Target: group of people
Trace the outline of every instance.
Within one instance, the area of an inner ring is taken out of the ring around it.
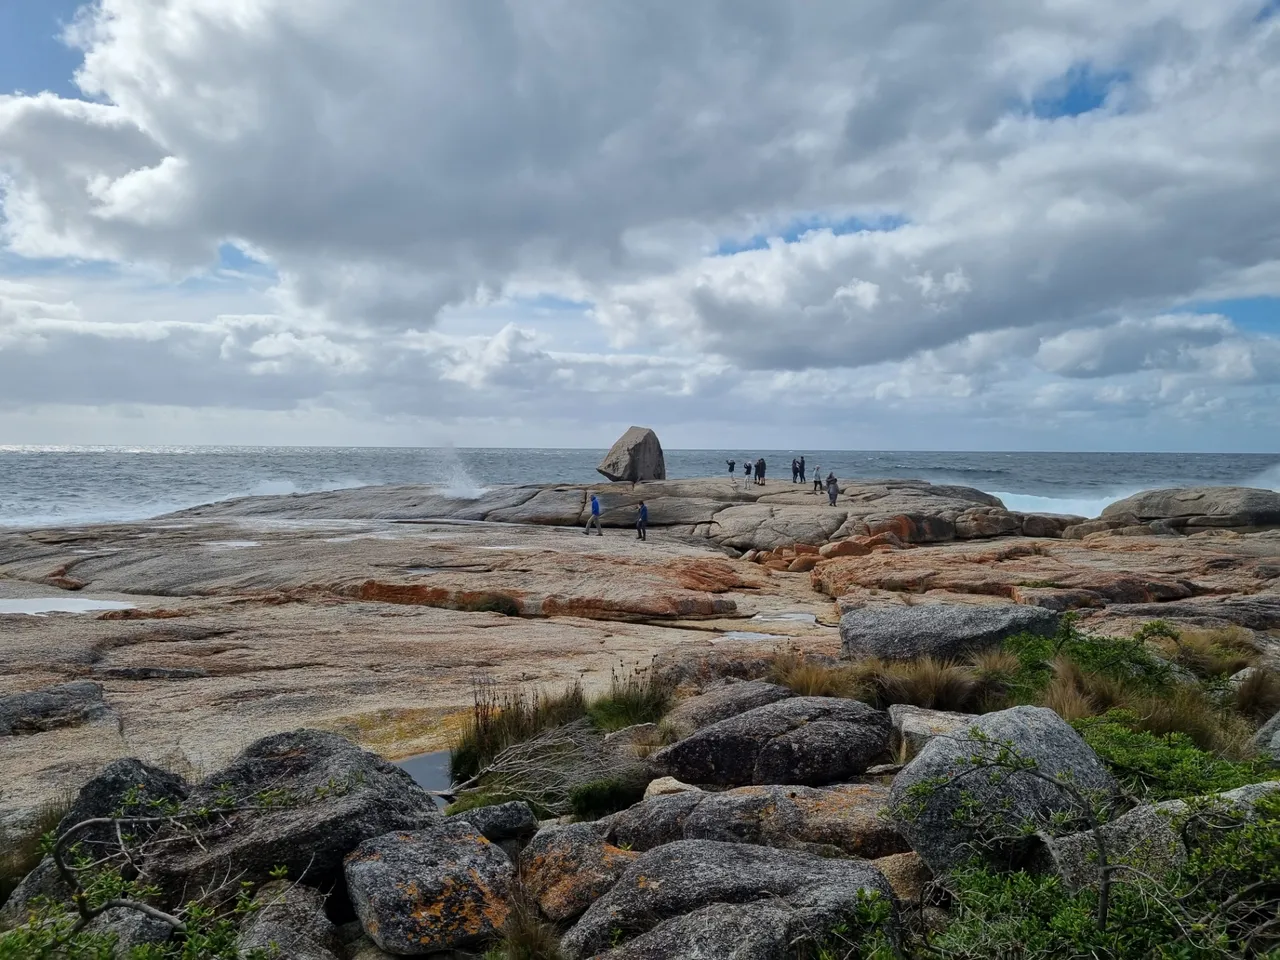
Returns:
[[[835,506],[839,491],[839,483],[833,472],[829,472],[825,480],[821,476],[820,467],[815,467],[813,471],[813,493],[817,494],[825,489],[831,506]],[[748,482],[752,482],[754,470],[754,484],[765,485],[766,462],[762,457],[752,462],[748,457],[743,464],[744,477]],[[801,456],[792,460],[792,483],[807,483],[807,469],[805,457]],[[726,461],[730,478],[735,481],[737,461],[731,459]]]
[[[592,494],[590,500],[590,513],[583,534],[588,536],[593,526],[599,536],[603,536],[600,520],[601,512],[601,507],[597,494]],[[647,540],[648,508],[645,502],[641,499],[636,506],[636,519],[635,523],[638,540]]]
[[[743,464],[744,479],[749,482],[753,482],[757,485],[764,485],[767,465],[763,457],[753,461],[746,459]],[[725,460],[731,481],[736,480],[736,460]]]
[[[815,466],[813,474],[813,493],[817,494],[825,488],[830,506],[835,506],[839,491],[838,481],[833,472],[829,472],[824,481],[821,477],[820,469]],[[746,460],[743,465],[744,475],[747,481],[753,481],[758,485],[764,485],[767,465],[763,457],[754,461]],[[590,498],[590,513],[583,534],[589,535],[593,526],[598,536],[603,536],[600,519],[601,515],[601,505],[597,495],[593,493]],[[648,507],[642,499],[637,503],[635,524],[638,540],[647,540]],[[792,460],[792,483],[806,483],[806,459],[802,456]],[[727,459],[730,480],[736,480],[736,461]]]

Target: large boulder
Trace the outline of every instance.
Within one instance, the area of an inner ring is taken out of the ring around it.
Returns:
[[[633,942],[653,930],[654,934],[621,957],[672,956],[687,957],[780,956],[785,952],[736,952],[731,948],[759,940],[774,945],[823,931],[849,916],[864,896],[875,893],[892,900],[892,890],[883,875],[866,861],[822,858],[803,853],[756,846],[691,839],[668,844],[645,853],[631,865],[608,893],[594,903],[562,940],[562,949],[573,960],[598,955],[621,939]],[[663,940],[672,948],[662,954],[653,944],[668,923],[688,939],[699,929],[705,930],[696,953],[669,936]],[[737,908],[750,903],[747,913]]]
[[[651,759],[655,770],[689,783],[734,786],[771,783],[778,784],[823,785],[858,775],[887,752],[891,730],[888,714],[857,701],[826,697],[794,697],[751,710],[703,728],[686,738],[657,752]]]
[[[639,855],[609,843],[602,835],[602,830],[596,823],[578,823],[545,828],[537,834],[520,855],[520,871],[525,891],[549,919],[559,922],[576,918],[609,889]]]
[[[793,697],[793,692],[787,687],[763,681],[734,682],[730,681],[711,688],[697,696],[679,702],[663,719],[663,724],[679,737],[684,737],[697,730],[746,711]]]
[[[340,960],[345,954],[337,929],[325,914],[323,894],[312,888],[277,879],[263,886],[254,895],[254,910],[242,927],[237,944],[242,955],[252,950],[278,951],[278,955],[293,960]]]
[[[408,832],[392,832],[362,842],[346,859],[345,873],[349,896],[366,933],[380,948],[393,954],[413,956],[475,945],[498,934],[508,918],[515,870],[508,856],[463,821],[441,817],[425,829]]]
[[[596,470],[610,480],[616,482],[646,482],[666,479],[665,461],[661,445],[656,434],[652,429],[633,426],[616,441]]]
[[[116,816],[153,816],[164,807],[180,803],[188,794],[188,785],[179,777],[132,758],[112,762],[84,785],[56,828],[58,836],[87,820]],[[37,896],[57,901],[68,900],[72,892],[63,882],[51,858],[46,856],[17,887],[0,910],[0,925],[13,925],[23,920]],[[96,859],[118,851],[118,840],[112,827],[104,824],[83,830],[76,835],[83,851]],[[128,826],[128,833],[139,841],[151,836],[157,830],[153,824],[137,823]]]
[[[475,808],[457,815],[458,819],[469,823],[480,833],[489,840],[496,843],[512,840],[527,840],[537,832],[538,826],[537,818],[528,804],[522,801],[510,801],[505,803]]]
[[[876,784],[841,784],[823,788],[787,785],[752,786],[695,795],[697,802],[678,805],[661,798],[640,803],[602,822],[609,838],[641,852],[679,839],[705,839],[802,850],[823,855],[875,858],[905,851],[909,848],[897,829],[883,814],[889,800],[889,788]]]
[[[1101,519],[1133,515],[1144,521],[1161,521],[1164,527],[1192,532],[1196,529],[1213,528],[1229,528],[1244,531],[1280,526],[1280,492],[1264,489],[1241,487],[1193,487],[1145,491],[1109,505],[1102,512]]]
[[[846,659],[878,658],[896,660],[929,656],[951,658],[997,645],[1006,638],[1023,632],[1047,636],[1057,632],[1060,616],[1049,609],[1011,604],[967,604],[931,603],[907,606],[874,605],[849,609],[841,616],[840,629],[842,642],[841,655]]]
[[[892,781],[891,810],[901,832],[934,873],[941,875],[977,855],[1002,864],[1021,865],[1033,854],[1029,836],[1061,818],[1078,821],[1082,812],[1067,784],[1090,802],[1106,802],[1118,793],[1117,783],[1094,752],[1060,716],[1047,708],[1022,706],[974,718],[969,733],[931,738],[918,756]]]
[[[39,690],[0,696],[0,736],[22,735],[102,721],[115,722],[116,716],[104,701],[101,685],[91,681],[79,681]]]
[[[285,865],[291,879],[326,889],[341,876],[343,858],[363,841],[396,830],[415,830],[439,818],[433,799],[405,771],[335,734],[312,730],[299,730],[266,737],[252,744],[227,767],[195,787],[181,808],[187,815],[202,809],[224,810],[196,831],[189,830],[190,822],[165,830],[145,866],[146,876],[175,895],[232,877],[253,882],[266,882],[275,866]]]

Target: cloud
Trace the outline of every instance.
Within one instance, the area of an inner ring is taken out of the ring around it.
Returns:
[[[0,234],[9,257],[0,266],[0,400],[12,409],[58,396],[87,405],[122,402],[277,409],[316,403],[386,416],[572,418],[589,408],[600,418],[786,422],[814,403],[864,420],[931,417],[944,402],[976,446],[1023,426],[1032,408],[1043,426],[1109,409],[1156,424],[1213,415],[1215,395],[1265,414],[1278,366],[1275,338],[1238,330],[1228,317],[1179,313],[1194,299],[1280,296],[1280,113],[1280,20],[1258,18],[1254,0],[958,4],[880,0],[864,3],[605,4],[319,0],[100,0],[79,16],[68,38],[85,53],[77,81],[86,99],[0,95]],[[250,274],[217,268],[226,243],[266,265]],[[76,273],[84,261],[111,264],[120,274],[94,283]],[[543,299],[584,305],[551,312],[533,305]]]

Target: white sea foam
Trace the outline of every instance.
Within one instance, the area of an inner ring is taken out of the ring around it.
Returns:
[[[1097,518],[1106,506],[1147,488],[1136,488],[1125,490],[1120,490],[1100,496],[1056,498],[992,491],[992,495],[998,497],[1009,510],[1023,513],[1058,514],[1081,516],[1088,518]]]

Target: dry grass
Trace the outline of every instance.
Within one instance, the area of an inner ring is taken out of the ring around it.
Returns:
[[[907,704],[929,709],[963,712],[971,712],[979,708],[983,692],[982,685],[971,670],[954,662],[925,657],[914,661],[889,664],[876,679],[878,705]]]
[[[1233,759],[1245,758],[1252,755],[1253,750],[1250,744],[1251,728],[1244,718],[1233,712],[1220,709],[1200,687],[1189,685],[1178,685],[1163,695],[1144,698],[1133,702],[1130,707],[1140,718],[1139,728],[1156,735],[1178,732],[1186,735],[1200,748]]]
[[[770,676],[774,682],[787,687],[800,696],[818,696],[851,697],[856,695],[857,691],[853,668],[846,666],[829,666],[809,660],[795,650],[786,650],[779,653],[774,661]]]
[[[559,944],[560,932],[543,918],[538,909],[526,893],[518,890],[511,900],[511,909],[503,928],[500,942],[488,950],[483,956],[483,960],[564,960]]]
[[[1068,722],[1095,715],[1097,712],[1086,691],[1087,682],[1085,675],[1078,665],[1069,659],[1060,657],[1053,661],[1053,677],[1041,696],[1041,705],[1053,710]]]
[[[1158,642],[1163,651],[1176,662],[1201,677],[1214,678],[1233,674],[1258,662],[1259,653],[1253,641],[1251,632],[1238,626],[1220,629],[1180,628],[1177,638],[1164,638]]]
[[[41,840],[43,835],[55,829],[70,808],[73,798],[71,792],[57,799],[46,803],[38,809],[35,819],[24,831],[0,830],[0,904],[4,903],[25,876],[38,864],[42,857]]]
[[[1235,686],[1233,698],[1235,710],[1245,718],[1260,726],[1280,711],[1280,676],[1273,671],[1258,668],[1248,677]]]

